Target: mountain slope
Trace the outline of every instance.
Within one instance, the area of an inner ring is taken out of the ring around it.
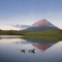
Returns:
[[[32,27],[30,27],[24,30],[31,31],[31,30],[34,31],[38,31],[45,30],[54,29],[52,30],[60,29],[58,28],[46,20],[45,19],[41,19],[43,20],[40,20],[36,22],[33,24],[32,23]]]

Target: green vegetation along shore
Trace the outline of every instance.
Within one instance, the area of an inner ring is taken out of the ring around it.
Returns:
[[[50,30],[38,31],[25,31],[21,30],[23,31],[19,30],[21,31],[11,30],[0,30],[0,35],[22,35],[24,37],[22,38],[35,39],[41,39],[52,40],[50,39],[55,40],[60,40],[58,39],[62,40],[62,30]]]
[[[26,32],[24,38],[35,39],[39,39],[52,40],[60,40],[58,39],[62,40],[62,30],[46,30],[44,31],[32,31]]]
[[[23,35],[22,31],[12,30],[0,30],[0,35]]]

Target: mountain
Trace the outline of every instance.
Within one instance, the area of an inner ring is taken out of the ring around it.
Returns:
[[[44,19],[42,19],[38,21],[31,25],[36,26],[53,26],[53,24],[52,24],[46,20]]]
[[[24,30],[31,31],[31,30],[34,31],[39,31],[43,30],[54,29],[54,30],[58,29],[60,28],[58,28],[51,23],[44,19],[42,19],[38,21],[33,24],[32,25],[32,26]]]

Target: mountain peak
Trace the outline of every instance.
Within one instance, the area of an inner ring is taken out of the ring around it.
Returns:
[[[41,26],[44,25],[42,26],[47,25],[52,26],[54,24],[52,24],[45,19],[42,19],[38,21],[33,24],[33,26]]]
[[[26,29],[25,30],[29,31],[33,30],[31,31],[36,31],[47,30],[51,29],[55,30],[58,29],[58,28],[45,19],[42,19],[38,21],[31,25],[33,26]]]

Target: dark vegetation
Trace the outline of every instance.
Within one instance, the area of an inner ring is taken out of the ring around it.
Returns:
[[[0,30],[0,35],[24,35],[21,31],[11,30]]]

